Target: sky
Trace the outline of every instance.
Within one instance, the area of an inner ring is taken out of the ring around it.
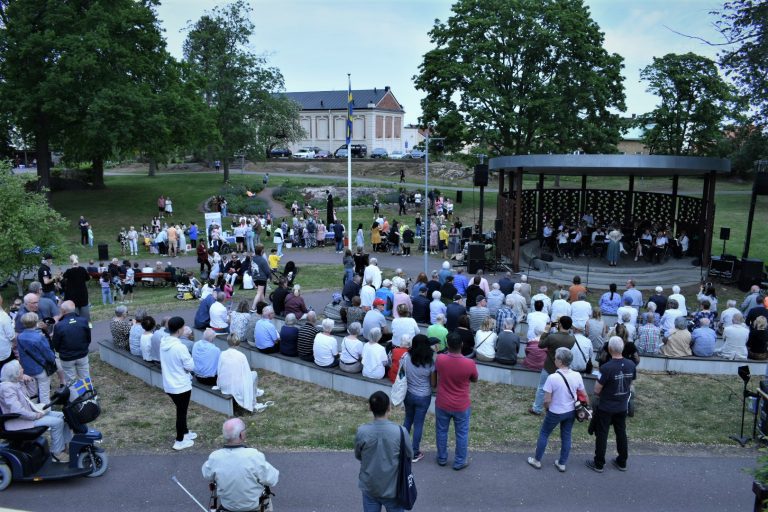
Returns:
[[[451,0],[250,0],[255,28],[250,50],[267,56],[270,64],[279,68],[284,75],[286,91],[346,90],[347,74],[351,74],[353,90],[389,86],[397,99],[405,108],[405,123],[416,123],[420,114],[420,103],[423,93],[415,89],[413,79],[425,53],[433,48],[428,35],[436,19],[444,21],[451,15]],[[716,42],[719,37],[713,26],[715,17],[708,14],[723,3],[709,0],[586,0],[594,19],[605,34],[605,46],[608,51],[623,55],[627,114],[640,114],[653,110],[657,98],[645,91],[645,85],[640,83],[639,70],[665,54],[692,52],[715,59],[719,48],[679,35],[674,30]],[[167,39],[169,52],[181,59],[186,26],[214,6],[228,3],[211,0],[162,0],[157,12]]]

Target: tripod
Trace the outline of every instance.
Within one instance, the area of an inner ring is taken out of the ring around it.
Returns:
[[[746,407],[747,398],[757,396],[755,393],[748,391],[747,387],[751,376],[749,367],[745,365],[738,368],[738,375],[743,380],[744,384],[742,399],[741,427],[739,435],[731,435],[729,438],[739,443],[743,448],[748,443],[750,439],[744,435],[744,430]]]

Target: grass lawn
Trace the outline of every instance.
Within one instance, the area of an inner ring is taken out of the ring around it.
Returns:
[[[636,384],[637,414],[627,422],[631,442],[657,446],[673,444],[696,445],[731,444],[727,437],[738,430],[740,382],[733,378],[641,373]],[[259,447],[290,450],[321,449],[348,450],[352,448],[357,426],[370,420],[366,399],[350,396],[260,370],[260,386],[266,390],[265,400],[274,400],[276,405],[265,412],[245,417]],[[93,425],[104,433],[104,446],[110,451],[168,451],[173,441],[174,413],[171,402],[164,393],[101,362],[97,354],[91,356],[92,370],[104,413]],[[534,395],[534,389],[479,382],[472,385],[473,408],[470,447],[474,450],[512,451],[533,448],[542,419],[526,414]],[[189,413],[190,428],[199,433],[195,448],[206,451],[220,445],[220,426],[225,417],[193,403]],[[574,445],[588,452],[595,440],[586,434],[586,425],[577,424],[574,430]],[[423,443],[428,450],[434,450],[434,415],[427,415]],[[403,422],[403,408],[393,410],[392,421]]]

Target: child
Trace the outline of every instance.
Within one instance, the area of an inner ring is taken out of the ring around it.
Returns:
[[[278,269],[281,257],[277,254],[277,249],[272,247],[270,256],[268,258],[268,262],[271,270],[275,271]]]
[[[141,325],[144,331],[141,337],[140,344],[142,354],[142,358],[146,361],[152,361],[151,356],[151,341],[156,323],[152,316],[147,316],[141,321]]]
[[[89,245],[91,247],[93,247],[94,241],[94,234],[91,226],[89,225],[87,233]]]
[[[113,299],[111,289],[111,282],[109,274],[107,272],[103,272],[99,280],[102,295],[102,299],[103,305],[109,304],[113,304]]]

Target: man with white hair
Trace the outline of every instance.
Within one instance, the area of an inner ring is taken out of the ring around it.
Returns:
[[[743,315],[747,315],[752,308],[759,307],[762,303],[763,297],[761,293],[760,287],[757,285],[753,285],[750,290],[749,294],[746,295],[741,305],[740,309]]]
[[[672,288],[672,293],[667,299],[667,303],[672,300],[675,300],[677,304],[677,308],[683,317],[688,315],[685,296],[680,293],[682,291],[678,285],[674,285]],[[669,305],[666,306],[669,307]]]
[[[657,286],[655,289],[655,294],[650,297],[648,301],[656,304],[656,311],[659,315],[663,315],[666,308],[667,302],[667,298],[663,294],[663,287]]]
[[[720,325],[723,329],[728,326],[732,325],[734,315],[741,312],[736,306],[736,300],[728,300],[726,304],[727,308],[720,315]]]
[[[691,334],[692,342],[692,349],[693,355],[700,357],[713,357],[716,343],[716,334],[713,328],[711,327],[709,318],[704,317],[699,320],[699,327],[693,330]]]
[[[373,278],[370,276],[366,277],[364,286],[362,287],[360,291],[361,307],[366,311],[371,310],[376,294],[376,290],[373,284]]]
[[[264,394],[264,390],[258,388],[258,373],[251,369],[245,354],[238,349],[241,342],[239,335],[235,333],[229,333],[227,340],[229,348],[220,353],[217,369],[217,384],[223,394],[231,395],[235,399],[236,405],[250,412],[261,412],[268,407],[264,404],[260,404],[257,399]]]
[[[78,378],[90,378],[89,369],[88,351],[91,340],[91,330],[86,319],[75,314],[76,308],[73,301],[64,301],[61,306],[62,318],[55,326],[52,338],[53,349],[58,353],[62,369],[68,382]]]
[[[378,266],[377,258],[370,258],[369,265],[364,269],[363,280],[368,285],[370,277],[370,283],[374,289],[378,289],[382,284],[382,275],[381,271]]]
[[[636,282],[632,279],[628,279],[626,283],[626,289],[622,297],[623,300],[627,298],[631,298],[631,305],[639,309],[644,304],[642,294],[639,290],[636,289]]]
[[[394,294],[392,291],[392,282],[388,279],[384,279],[380,287],[376,290],[375,294],[375,298],[383,300],[385,303],[385,307],[383,313],[385,317],[392,317],[393,311],[394,298]]]
[[[626,296],[622,298],[623,302],[623,306],[619,307],[616,312],[617,318],[617,323],[625,323],[624,318],[625,314],[629,315],[629,321],[633,326],[637,326],[637,319],[639,311],[637,308],[632,305],[632,300],[633,300],[631,296]]]
[[[544,306],[542,311],[548,315],[551,314],[552,300],[547,294],[548,289],[546,285],[539,286],[539,292],[530,299],[530,301],[525,301],[530,303],[529,311],[535,311],[535,302],[538,300],[542,301]],[[522,292],[522,283],[517,283],[521,285],[519,292],[524,298],[525,296]]]
[[[399,277],[392,279],[396,289],[393,300],[393,318],[399,318],[398,307],[399,305],[404,304],[411,314],[413,311],[413,304],[410,296],[406,293],[407,285],[405,280]]]
[[[212,303],[209,310],[210,326],[217,334],[225,333],[229,333],[229,317],[227,309],[223,304],[226,299],[226,293],[219,291],[221,292],[216,292],[216,301]]]
[[[438,273],[439,282],[441,286],[445,283],[445,278],[450,275],[452,275],[452,272],[450,264],[448,261],[443,261],[441,269]]]
[[[566,290],[559,290],[559,298],[552,302],[550,318],[552,322],[556,322],[560,317],[565,316],[571,316],[571,306],[567,300],[569,296],[569,292]]]
[[[531,285],[527,281],[528,279],[526,274],[522,274],[520,278],[520,283],[521,285],[520,292],[526,300],[526,302],[531,303]]]
[[[529,309],[528,304],[524,296],[519,292],[521,283],[515,283],[513,286],[513,291],[506,297],[512,299],[512,303],[511,306],[515,314],[518,321],[525,321]]]
[[[254,343],[256,348],[261,352],[267,354],[275,353],[279,351],[279,346],[280,340],[278,332],[272,322],[274,318],[274,311],[272,306],[265,306],[262,311],[262,316],[256,323],[254,330]]]
[[[497,282],[492,284],[490,292],[486,296],[487,301],[489,310],[491,317],[496,318],[497,312],[504,302],[505,296],[500,290],[500,286]]]
[[[246,424],[239,418],[230,418],[223,423],[222,431],[225,443],[223,447],[213,452],[202,467],[202,476],[208,480],[214,480],[220,505],[228,511],[251,511],[260,509],[260,498],[267,487],[272,487],[278,484],[279,471],[267,462],[263,453],[256,449],[246,446]]]
[[[514,309],[514,300],[511,294],[505,297],[504,303],[497,311],[495,332],[500,335],[503,330],[507,319],[512,319],[512,325],[511,329],[513,330],[518,321],[518,317]]]

